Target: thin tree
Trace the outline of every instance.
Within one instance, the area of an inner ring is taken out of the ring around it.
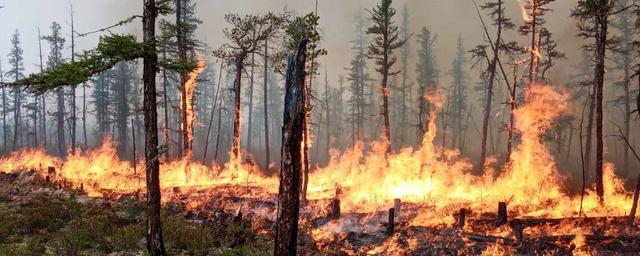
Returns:
[[[41,112],[40,116],[41,118],[40,122],[41,126],[41,132],[43,139],[43,145],[46,149],[47,145],[47,137],[46,114],[46,92],[44,92],[40,95],[41,105],[40,103]],[[39,69],[42,74],[44,71],[44,67],[42,47],[42,38],[39,26],[38,29],[38,35],[39,57]]]
[[[76,99],[76,85],[71,85],[71,92],[70,96],[71,98],[71,129],[71,152],[75,154],[76,146],[76,137],[77,135],[76,130],[77,124],[76,126],[77,121],[76,114],[77,116]],[[71,35],[71,63],[75,62],[75,45],[74,14],[73,7],[70,1]]]
[[[401,71],[393,71],[392,69],[398,58],[392,54],[397,49],[404,45],[408,39],[399,37],[398,28],[393,21],[396,11],[392,6],[392,0],[382,0],[373,10],[369,10],[370,15],[370,19],[374,24],[366,30],[367,34],[373,34],[374,38],[367,51],[367,57],[374,60],[377,66],[376,71],[381,74],[382,78],[381,84],[383,105],[382,106],[382,112],[384,128],[384,137],[387,143],[386,148],[387,153],[391,152],[391,143],[389,112],[389,105],[388,98],[390,94],[388,83],[389,76],[397,75]]]

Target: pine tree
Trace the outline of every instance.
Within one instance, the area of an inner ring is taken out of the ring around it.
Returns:
[[[529,79],[529,85],[534,84],[539,78],[541,47],[541,41],[543,36],[543,32],[546,31],[546,37],[549,42],[551,34],[547,31],[543,27],[546,22],[543,17],[550,10],[546,6],[556,0],[531,0],[526,2],[523,6],[525,13],[523,14],[525,19],[524,24],[520,26],[519,30],[522,35],[530,35],[531,39],[530,46],[528,50],[530,54]]]
[[[61,27],[57,22],[53,22],[51,26],[51,35],[42,37],[50,43],[50,52],[48,58],[47,66],[51,68],[64,63],[64,60],[62,56],[65,40],[62,36]],[[57,106],[57,110],[55,115],[57,131],[57,142],[59,154],[65,157],[67,148],[65,138],[64,125],[65,117],[64,88],[60,87],[55,89],[57,96],[56,102]]]
[[[21,47],[20,35],[17,29],[12,35],[11,44],[11,50],[8,56],[9,58],[10,69],[7,71],[6,75],[14,80],[18,80],[24,77],[23,71],[24,73],[23,51]],[[21,113],[22,105],[22,97],[23,88],[14,88],[13,91],[14,97],[13,101],[14,121],[14,134],[12,146],[14,150],[22,146],[21,144],[22,136],[22,111]]]
[[[466,90],[467,84],[466,80],[465,65],[467,62],[465,55],[464,43],[461,34],[458,38],[458,42],[456,56],[452,63],[451,75],[453,80],[452,89],[453,91],[451,100],[453,102],[452,113],[454,121],[454,129],[453,134],[455,135],[453,138],[452,145],[462,151],[464,150],[463,146],[464,136],[466,128],[463,122],[465,115],[468,111],[467,107],[467,94]]]
[[[419,111],[418,122],[421,134],[421,137],[428,132],[428,125],[431,118],[432,120],[431,113],[436,110],[432,103],[427,100],[429,95],[434,94],[437,89],[439,81],[439,71],[435,57],[435,52],[434,45],[436,40],[436,36],[432,35],[430,31],[424,26],[418,36],[418,49],[417,53],[418,57],[418,61],[416,71],[418,75],[417,80],[420,90],[418,101],[419,105]]]
[[[401,48],[401,70],[405,71],[401,73],[401,83],[400,88],[401,100],[400,115],[401,115],[399,128],[400,130],[400,145],[404,145],[407,141],[407,128],[410,127],[407,116],[409,115],[410,101],[408,98],[412,93],[412,88],[413,84],[408,81],[408,76],[410,53],[411,49],[409,40]],[[406,2],[403,7],[402,26],[400,32],[402,38],[410,38],[409,25],[409,12]]]
[[[397,75],[401,71],[393,71],[392,69],[398,58],[393,55],[393,51],[403,46],[408,39],[399,39],[398,28],[393,21],[396,11],[392,6],[392,0],[381,0],[381,3],[377,5],[374,9],[369,11],[371,16],[370,19],[374,24],[367,29],[367,34],[371,34],[375,36],[367,51],[367,57],[374,60],[377,66],[376,71],[380,73],[382,77],[381,87],[382,89],[382,101],[383,99],[382,113],[384,124],[384,135],[387,145],[387,153],[391,153],[391,138],[389,114],[389,104],[388,99],[390,92],[388,85],[389,76]]]
[[[365,31],[365,20],[360,14],[356,18],[356,38],[353,42],[354,44],[352,48],[354,55],[350,63],[350,67],[348,69],[347,81],[349,81],[349,85],[347,89],[350,93],[350,97],[347,101],[347,105],[349,108],[349,116],[348,120],[351,126],[352,145],[357,141],[363,141],[365,132],[365,116],[368,116],[365,112],[368,106],[367,99],[367,83],[371,80],[369,75],[367,72],[367,62],[365,44],[366,38]]]

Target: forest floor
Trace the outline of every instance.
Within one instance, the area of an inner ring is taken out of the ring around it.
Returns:
[[[92,198],[77,190],[52,184],[31,171],[9,174],[0,173],[0,256],[43,255],[108,255],[112,256],[145,255],[145,212],[144,203],[139,194],[111,196]],[[636,255],[640,248],[640,236],[608,237],[589,237],[577,245],[575,237],[539,235],[518,242],[511,236],[491,236],[482,234],[493,228],[484,227],[478,216],[470,216],[466,228],[462,230],[450,225],[438,225],[431,227],[413,226],[405,221],[397,222],[393,235],[385,235],[384,230],[387,213],[381,212],[364,214],[344,213],[339,220],[331,220],[322,212],[328,201],[310,201],[301,213],[298,255]],[[275,207],[274,198],[255,197],[249,193],[242,197],[231,196],[232,191],[249,190],[245,187],[221,187],[198,193],[183,193],[175,189],[171,202],[164,204],[162,211],[163,236],[168,255],[271,255],[273,244],[273,222]],[[412,219],[413,215],[426,210],[421,205],[403,204],[403,219]],[[607,222],[599,225],[589,225],[593,230],[613,225],[625,227],[615,222]],[[202,203],[195,208],[188,208],[184,202],[196,199]],[[509,227],[503,227],[509,233]]]

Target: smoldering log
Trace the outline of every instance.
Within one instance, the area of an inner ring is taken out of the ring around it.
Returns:
[[[303,39],[299,44],[296,56],[289,56],[286,75],[284,116],[283,120],[282,133],[281,165],[277,217],[275,225],[275,241],[274,255],[278,256],[293,255],[297,255],[297,238],[300,198],[300,177],[302,166],[301,145],[303,132],[305,108],[303,98],[304,97],[303,90],[305,74],[306,50],[307,40]]]

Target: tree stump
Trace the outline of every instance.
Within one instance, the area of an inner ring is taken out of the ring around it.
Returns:
[[[394,218],[394,213],[395,209],[393,208],[391,208],[387,211],[389,212],[388,217],[388,223],[386,227],[385,233],[387,236],[391,236],[394,232],[395,227]]]
[[[394,199],[394,213],[395,219],[396,219],[400,220],[401,206],[401,199]]]
[[[458,215],[457,222],[455,226],[458,228],[462,229],[465,225],[465,218],[466,212],[464,208],[461,208]]]
[[[496,221],[495,226],[498,227],[507,223],[508,219],[507,211],[507,207],[505,202],[499,202],[498,207],[498,216]]]
[[[329,203],[326,208],[327,214],[327,218],[331,219],[332,220],[336,220],[340,218],[341,216],[340,203],[340,199],[338,198],[333,198]]]

